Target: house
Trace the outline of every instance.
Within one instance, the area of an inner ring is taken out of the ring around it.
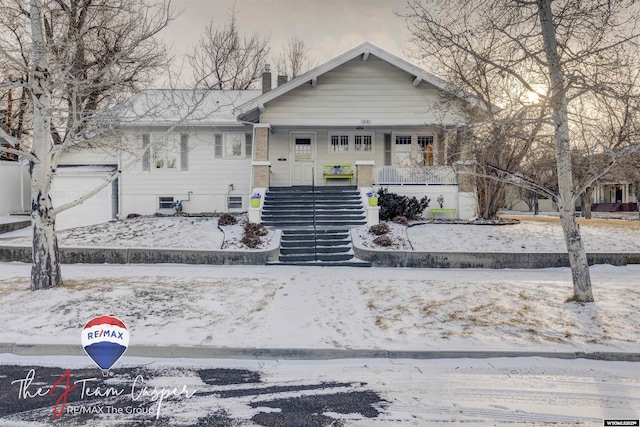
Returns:
[[[120,111],[124,135],[118,148],[106,153],[90,147],[75,148],[62,157],[53,191],[54,205],[69,201],[90,186],[97,184],[117,168],[123,171],[121,177],[96,196],[96,205],[84,204],[58,216],[58,226],[62,228],[136,214],[172,213],[178,200],[184,212],[247,212],[251,193],[274,187],[354,185],[362,189],[388,188],[395,193],[420,196],[429,195],[432,207],[437,207],[435,200],[442,194],[445,208],[454,209],[457,217],[470,218],[475,215],[475,192],[470,175],[462,173],[471,164],[460,129],[464,124],[462,100],[444,103],[443,95],[451,95],[450,87],[440,79],[370,43],[366,42],[290,81],[278,75],[278,86],[271,88],[271,72],[265,68],[262,91],[147,90],[135,96]]]
[[[26,207],[30,204],[29,196],[29,176],[27,163],[25,162],[7,159],[0,159],[0,189],[0,216],[15,213],[22,213],[27,211]]]

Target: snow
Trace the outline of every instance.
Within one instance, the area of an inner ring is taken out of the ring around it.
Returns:
[[[385,400],[379,407],[381,413],[375,418],[362,418],[359,414],[323,413],[341,420],[346,427],[386,426],[436,426],[467,425],[481,427],[501,425],[553,426],[602,425],[602,419],[640,419],[640,371],[634,362],[608,362],[589,360],[564,360],[533,357],[523,358],[414,360],[388,360],[382,359],[317,361],[235,360],[213,359],[169,359],[137,358],[124,356],[118,366],[145,366],[173,372],[147,380],[150,386],[187,386],[200,392],[195,397],[167,400],[163,403],[162,415],[171,416],[172,422],[164,425],[197,425],[197,419],[222,409],[235,420],[250,420],[253,415],[275,410],[268,406],[270,401],[327,393],[343,393],[351,390],[372,390]],[[265,389],[270,387],[320,384],[334,381],[350,385],[317,390],[286,391],[271,393],[253,393],[235,398],[221,398],[220,393],[227,390],[240,389],[244,385],[218,386],[204,385],[198,376],[185,374],[181,368],[217,368],[246,369],[260,373],[262,383],[245,386]],[[0,354],[0,363],[30,366],[37,364],[78,370],[92,365],[87,358],[78,356],[48,357],[21,357]],[[97,427],[119,425],[120,417],[112,415],[91,419],[91,425]],[[38,426],[55,424],[26,423],[0,419],[0,426]],[[51,408],[47,408],[41,419],[50,419]],[[256,425],[250,422],[239,423],[227,425]],[[152,423],[153,417],[147,416],[141,419]]]
[[[564,302],[571,294],[571,271],[567,268],[528,270],[375,268],[266,266],[152,265],[63,265],[64,287],[36,293],[29,290],[29,264],[0,262],[0,343],[80,345],[80,330],[89,318],[104,314],[116,315],[128,325],[132,346],[157,345],[276,348],[365,349],[449,351],[490,350],[562,352],[640,352],[640,265],[590,267],[596,303],[584,305]],[[245,368],[260,372],[263,386],[343,382],[377,392],[387,402],[377,419],[358,419],[358,414],[328,414],[350,426],[447,425],[463,424],[481,426],[521,423],[528,425],[601,425],[603,418],[640,419],[640,372],[636,363],[541,358],[412,360],[394,359],[310,361],[139,358],[124,356],[118,366]],[[238,248],[242,225],[217,228],[217,218],[169,217],[132,219],[60,233],[62,245],[218,249],[224,244]],[[551,251],[558,246],[559,225],[551,221],[524,221],[519,225],[499,226],[428,224],[406,227],[389,224],[395,244],[391,249],[478,251]],[[248,420],[257,413],[274,410],[251,403],[304,395],[304,390],[220,400],[216,393],[168,402],[163,410],[179,423],[193,426],[197,419],[220,408],[235,419]],[[638,226],[610,221],[582,226],[588,251],[637,251]],[[0,364],[57,366],[75,369],[92,365],[85,356],[22,356],[2,354]],[[151,386],[201,385],[197,377],[177,373],[149,380]],[[364,227],[354,231],[357,245],[373,248],[372,237]],[[14,236],[1,242],[29,244],[29,238]],[[96,427],[110,425],[111,419],[94,420]],[[0,420],[0,426],[14,425],[12,420]]]
[[[309,348],[356,348],[402,350],[451,350],[640,351],[640,288],[636,285],[640,266],[615,267],[603,265],[591,267],[596,303],[585,305],[564,302],[571,294],[571,274],[568,268],[532,270],[500,270],[258,266],[128,265],[63,265],[65,286],[46,292],[46,298],[35,298],[28,285],[29,265],[14,263],[0,264],[0,319],[5,326],[0,333],[0,342],[77,344],[80,329],[88,319],[100,314],[110,314],[121,318],[130,328],[133,345],[207,345],[224,347]]]
[[[231,226],[224,226],[218,227],[218,217],[208,216],[187,216],[143,217],[133,218],[66,230],[58,232],[59,246],[65,247],[155,248],[176,249],[213,250],[227,249],[236,250],[248,249],[241,241],[243,230],[243,226],[248,220],[245,214],[236,215],[239,224]],[[0,235],[1,244],[31,246],[31,228],[24,229]],[[262,243],[257,249],[268,248],[275,233],[271,232],[266,236],[262,238]]]

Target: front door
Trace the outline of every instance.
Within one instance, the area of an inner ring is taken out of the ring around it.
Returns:
[[[293,185],[312,185],[313,181],[313,139],[311,135],[306,135],[302,136],[294,136],[293,147],[294,154],[293,171]]]

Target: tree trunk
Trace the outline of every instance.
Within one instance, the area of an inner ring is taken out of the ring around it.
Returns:
[[[634,196],[636,200],[636,207],[638,211],[639,218],[640,220],[640,181],[636,181],[634,180],[632,184]]]
[[[593,192],[593,191],[592,187],[588,187],[583,193],[581,196],[582,201],[583,217],[586,219],[592,219],[592,207],[591,196]]]
[[[46,289],[62,285],[62,279],[59,260],[59,252],[57,238],[55,231],[55,217],[50,214],[53,208],[50,198],[46,196],[43,197],[41,192],[37,192],[32,198],[32,209],[31,214],[33,233],[31,280],[31,290],[37,290]]]
[[[60,273],[59,254],[55,229],[55,217],[51,200],[49,194],[53,173],[51,162],[51,93],[48,86],[50,77],[44,32],[42,25],[42,5],[40,0],[31,0],[30,5],[31,27],[31,34],[33,42],[32,63],[29,73],[30,80],[33,84],[31,92],[34,108],[32,154],[35,158],[30,164],[31,184],[31,214],[33,234],[31,282],[31,290],[48,289],[62,284],[62,278]]]
[[[567,101],[564,75],[559,55],[552,9],[551,4],[553,0],[540,0],[538,4],[538,13],[540,21],[551,86],[551,107],[553,112],[555,153],[557,162],[558,192],[557,203],[566,244],[572,273],[574,293],[572,299],[581,302],[594,302],[588,263],[584,246],[575,217],[575,201],[573,195],[573,184],[569,127]]]

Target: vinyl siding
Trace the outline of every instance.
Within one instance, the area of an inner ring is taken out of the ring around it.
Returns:
[[[251,191],[250,184],[251,159],[246,158],[234,159],[215,158],[215,135],[219,132],[211,129],[191,132],[188,139],[188,170],[181,170],[181,165],[172,170],[160,170],[152,168],[148,171],[143,171],[141,161],[124,172],[121,180],[122,208],[123,214],[135,213],[144,214],[155,213],[158,209],[158,196],[172,196],[177,200],[184,200],[188,198],[188,192],[192,191],[191,200],[184,203],[184,211],[189,212],[225,212],[227,195],[247,198]],[[142,146],[142,133],[128,136],[129,146]],[[245,129],[236,129],[235,132],[246,132]],[[234,190],[229,190],[232,183]],[[123,164],[128,163],[125,158]],[[248,206],[245,200],[244,207]]]
[[[363,120],[368,120],[370,126],[404,125],[409,126],[440,123],[449,124],[460,121],[460,116],[451,112],[443,113],[440,103],[440,91],[429,84],[422,82],[416,87],[412,86],[413,76],[386,62],[370,56],[368,61],[354,59],[319,77],[316,87],[306,84],[267,103],[265,112],[261,115],[261,121],[272,125],[311,126],[329,125],[340,126],[354,126],[361,125]]]

